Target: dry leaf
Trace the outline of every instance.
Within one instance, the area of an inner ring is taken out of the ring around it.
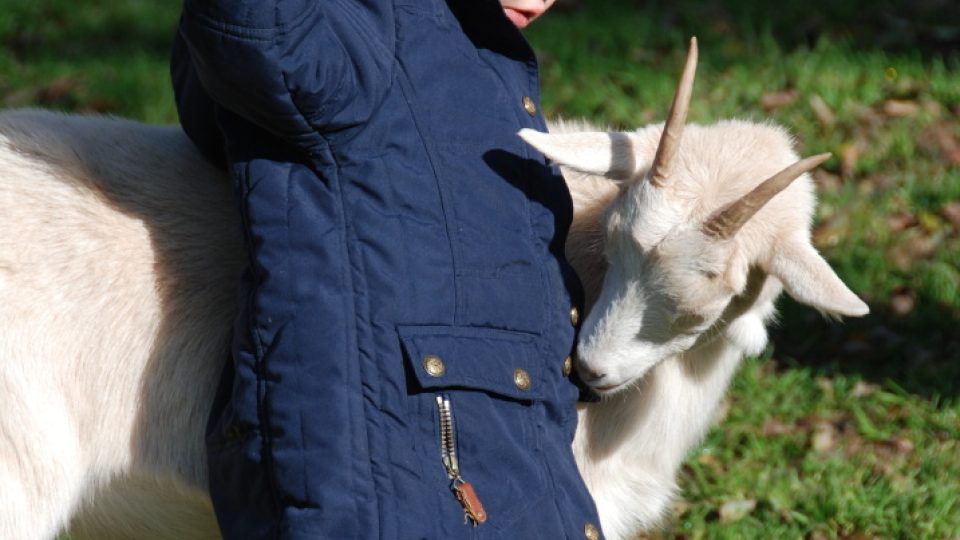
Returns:
[[[899,213],[887,218],[888,225],[892,232],[899,232],[909,228],[914,227],[919,223],[915,215],[903,213]]]
[[[720,521],[724,523],[729,523],[741,519],[749,514],[755,509],[757,504],[756,500],[750,499],[741,499],[728,501],[722,504],[719,510]]]
[[[678,499],[671,504],[672,514],[677,517],[681,517],[687,513],[693,506],[692,504],[687,501],[683,499]]]
[[[919,109],[919,105],[915,101],[907,100],[900,100],[892,99],[886,101],[882,107],[883,113],[890,117],[901,118],[909,117],[916,114]]]
[[[943,159],[948,163],[955,166],[960,166],[960,145],[955,134],[948,124],[941,123],[932,125],[925,131],[924,135],[929,135],[934,141],[941,154]]]
[[[940,214],[955,227],[960,228],[960,202],[956,201],[951,201],[943,206],[940,211]]]
[[[879,449],[883,450],[886,453],[894,455],[906,455],[912,453],[914,449],[914,443],[909,439],[905,437],[897,437],[892,439],[876,443]]]
[[[835,115],[831,108],[827,105],[819,95],[813,95],[810,99],[809,103],[815,115],[820,123],[825,127],[832,127],[835,123],[836,120]]]
[[[908,246],[910,254],[914,259],[926,259],[933,255],[938,249],[939,240],[931,236],[923,236],[917,235],[910,239]]]
[[[861,148],[859,143],[847,143],[842,146],[840,151],[841,173],[843,176],[848,178],[852,176],[855,170],[861,154]]]
[[[791,104],[796,101],[799,95],[796,90],[785,90],[787,91],[775,92],[770,92],[766,93],[761,96],[760,103],[763,108],[768,111],[776,110]]]
[[[761,431],[764,436],[775,436],[793,433],[796,429],[795,426],[789,425],[779,421],[778,420],[768,419],[763,424]]]

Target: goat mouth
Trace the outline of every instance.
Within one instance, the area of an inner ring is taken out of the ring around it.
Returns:
[[[614,393],[618,390],[626,386],[627,383],[619,383],[619,384],[600,386],[592,386],[591,388],[596,392],[602,395],[608,395]]]

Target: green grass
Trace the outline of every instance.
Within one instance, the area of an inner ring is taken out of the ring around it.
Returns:
[[[730,391],[728,412],[689,459],[681,475],[682,500],[664,527],[650,536],[672,538],[960,538],[960,210],[960,6],[945,0],[903,2],[852,0],[836,3],[686,1],[667,8],[655,2],[583,0],[562,3],[528,32],[542,59],[543,103],[548,116],[584,117],[600,124],[630,128],[664,119],[690,34],[699,36],[701,56],[690,121],[704,123],[731,117],[777,121],[795,133],[801,153],[834,152],[834,156],[816,176],[821,202],[813,239],[845,281],[872,305],[872,315],[838,325],[787,299],[781,303],[782,318],[766,355],[746,363]],[[167,56],[180,2],[161,0],[0,0],[0,104],[105,112],[161,123],[176,120],[167,73]],[[775,106],[763,102],[777,96],[790,98]],[[820,102],[830,111],[817,113],[814,102]],[[747,501],[737,513],[735,501]]]

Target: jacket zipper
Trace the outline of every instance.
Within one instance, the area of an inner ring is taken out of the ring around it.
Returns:
[[[450,399],[446,394],[437,394],[436,401],[439,413],[441,454],[442,462],[451,481],[450,488],[463,507],[465,515],[465,519],[471,521],[474,527],[486,521],[488,516],[472,485],[464,480],[461,475],[457,452],[456,436]]]

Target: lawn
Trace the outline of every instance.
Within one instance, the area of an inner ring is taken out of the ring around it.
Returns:
[[[735,381],[722,415],[702,446],[690,455],[681,477],[682,497],[662,529],[650,536],[668,538],[960,538],[960,229],[960,8],[955,1],[871,2],[852,0],[838,3],[686,1],[665,8],[661,3],[620,0],[560,0],[558,7],[527,32],[541,59],[544,109],[549,116],[583,117],[599,124],[627,129],[664,119],[689,35],[699,36],[701,58],[689,121],[703,123],[734,117],[777,122],[792,130],[803,155],[829,151],[835,155],[815,176],[821,200],[813,240],[842,277],[872,308],[871,316],[838,324],[785,298],[771,347],[759,358],[747,361]],[[0,0],[0,104],[6,107],[35,106],[116,114],[154,122],[176,121],[165,63],[179,2],[163,0]]]

